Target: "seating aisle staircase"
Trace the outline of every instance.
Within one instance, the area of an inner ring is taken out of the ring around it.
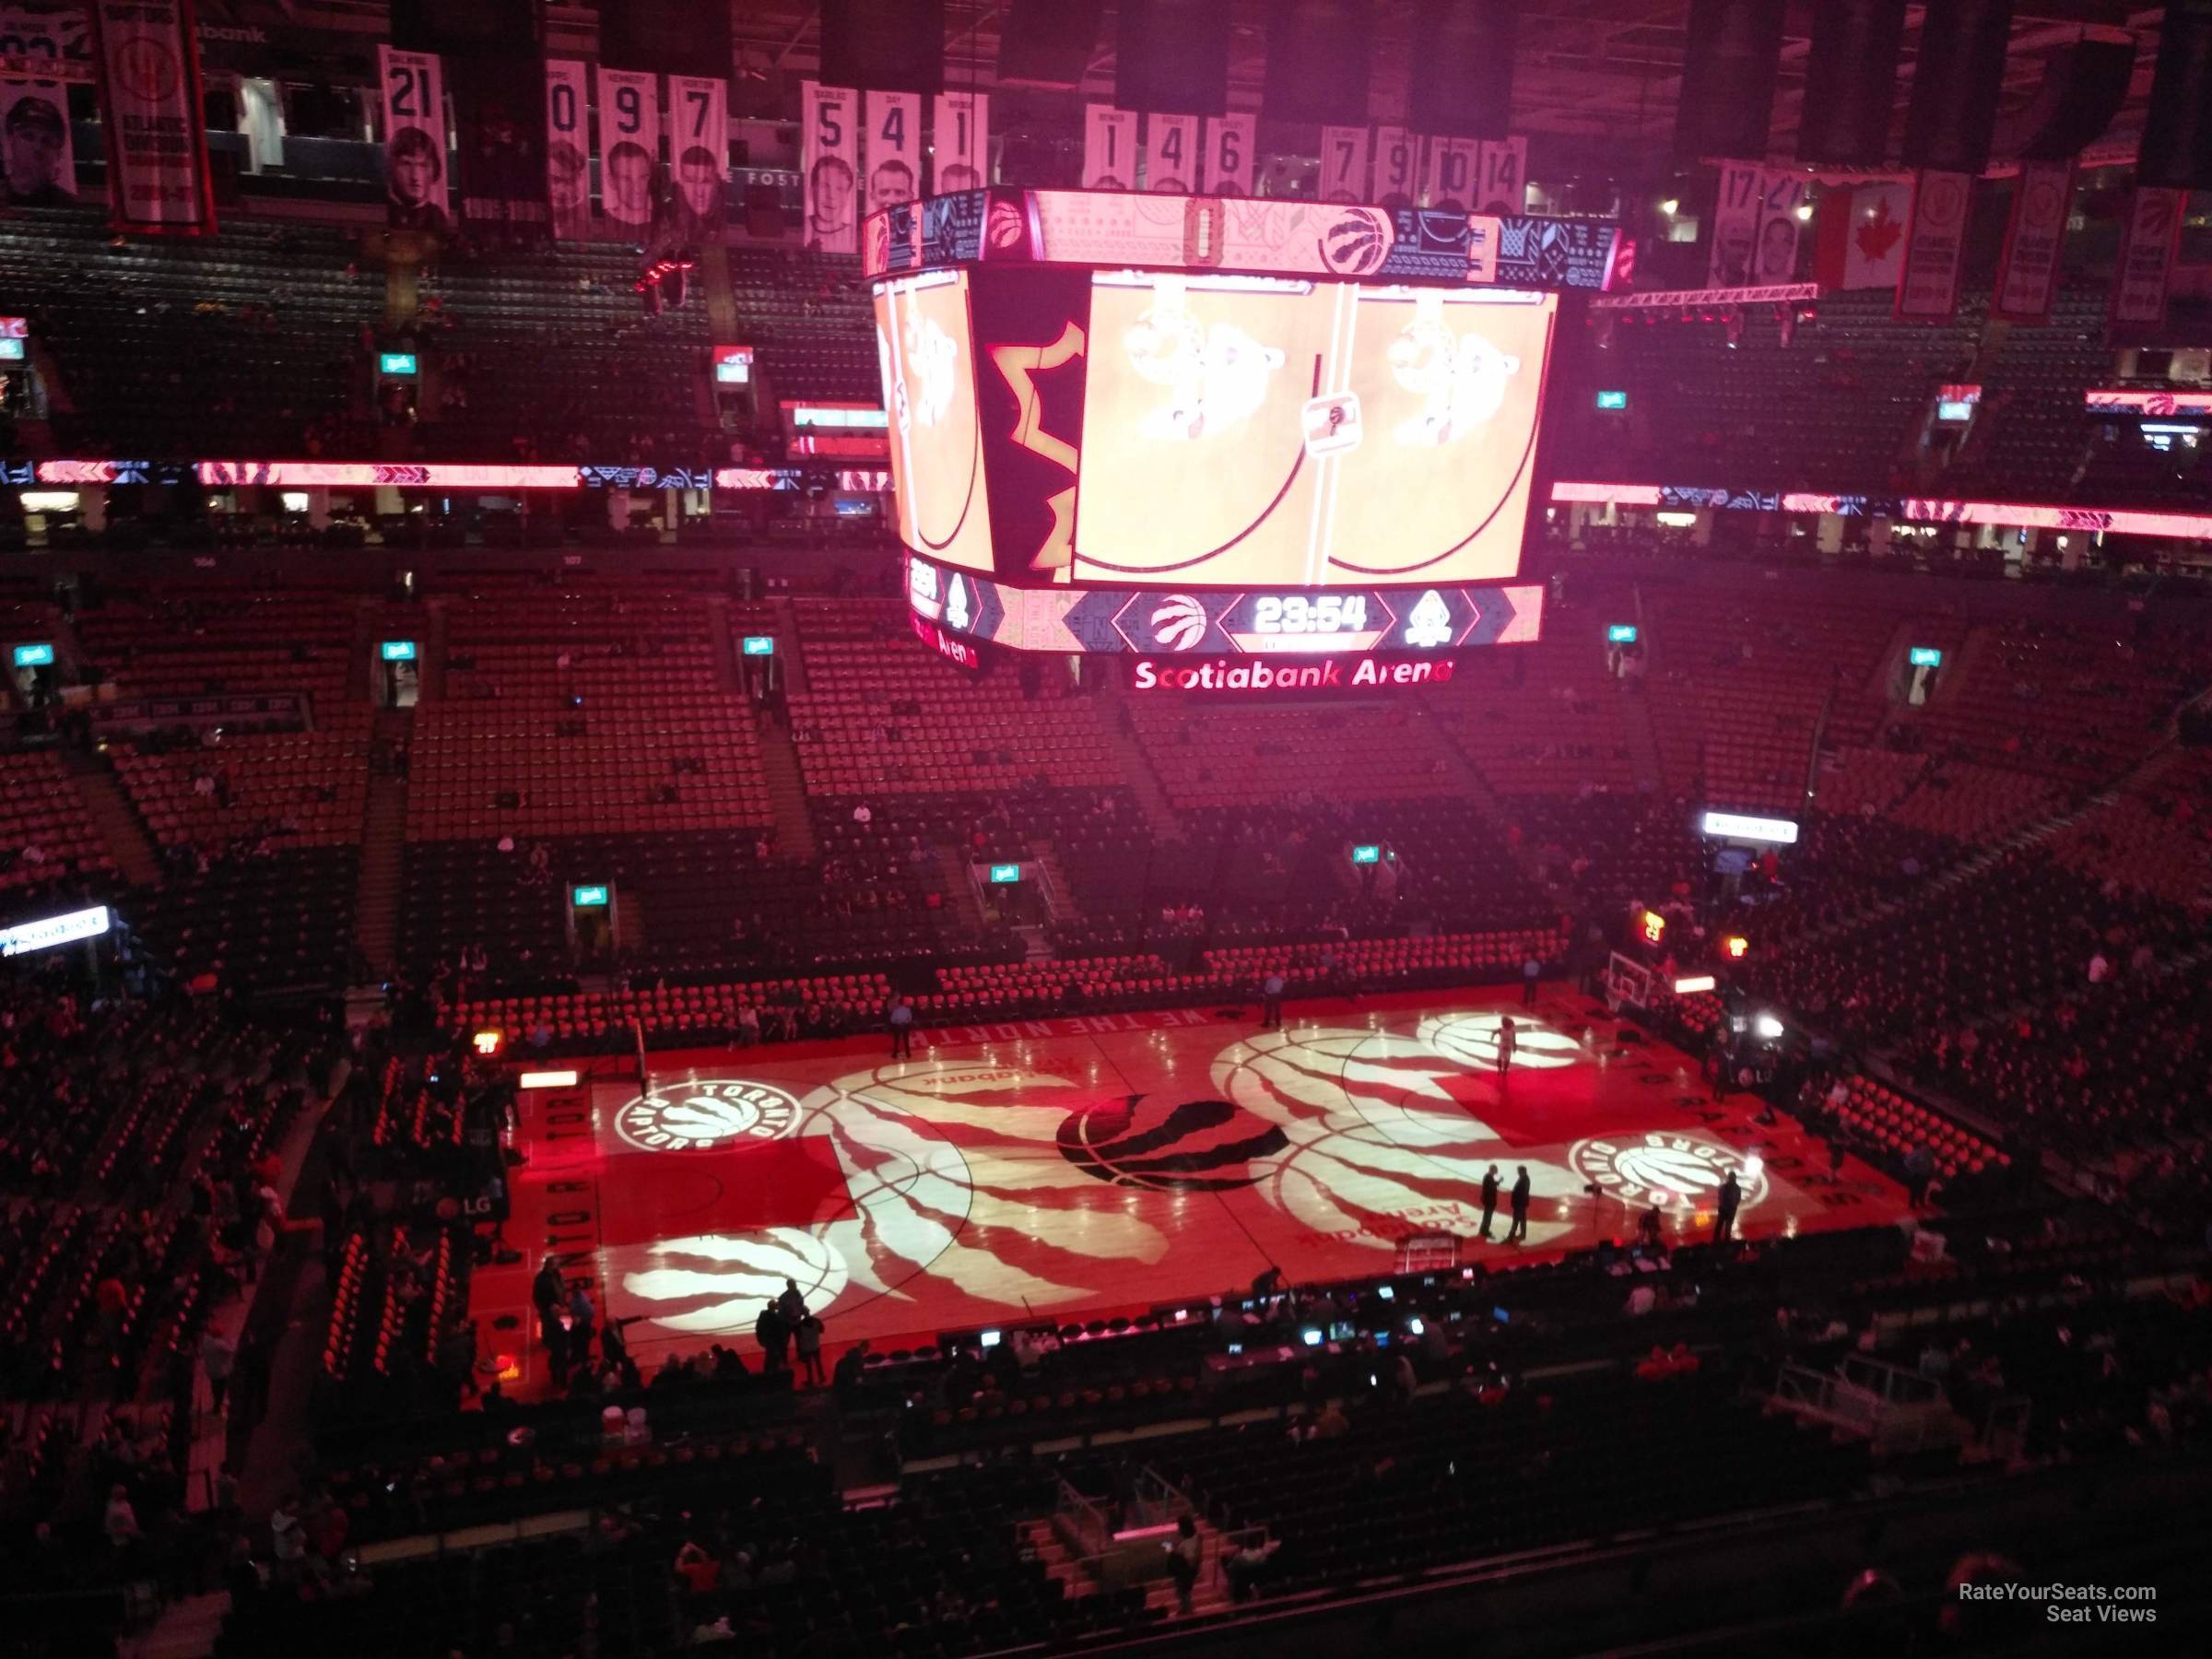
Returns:
[[[1102,1594],[1093,1564],[1075,1558],[1055,1525],[1053,1516],[1019,1523],[1018,1534],[1021,1548],[1032,1552],[1050,1578],[1058,1582],[1069,1601]],[[1233,1606],[1222,1568],[1225,1545],[1220,1534],[1202,1516],[1195,1517],[1205,1563],[1193,1591],[1192,1618],[1228,1612]],[[1163,1575],[1145,1585],[1146,1609],[1151,1620],[1164,1621],[1180,1617],[1177,1594],[1171,1580]]]
[[[59,751],[92,825],[99,830],[119,872],[131,886],[140,888],[159,886],[161,872],[156,848],[113,773],[90,756],[70,746]]]
[[[1622,694],[1620,704],[1623,730],[1632,773],[1638,790],[1648,794],[1665,794],[1665,779],[1648,698],[1640,694]]]
[[[404,854],[408,797],[408,778],[386,772],[371,772],[364,813],[356,910],[356,939],[372,982],[387,978],[394,964],[404,871]],[[376,747],[387,749],[408,739],[412,727],[412,711],[379,710],[372,734]]]
[[[788,732],[763,709],[755,715],[768,795],[773,811],[779,856],[812,864],[819,853],[807,809],[805,785],[799,759]]]
[[[1113,711],[1110,716],[1102,707],[1100,724],[1113,754],[1118,778],[1131,789],[1152,829],[1156,842],[1182,841],[1183,829],[1141,747],[1124,724],[1125,713],[1115,692]]]

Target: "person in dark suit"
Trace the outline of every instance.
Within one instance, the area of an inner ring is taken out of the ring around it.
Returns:
[[[763,1351],[762,1375],[783,1371],[787,1367],[787,1353],[792,1331],[782,1316],[774,1301],[768,1301],[757,1318],[755,1328],[756,1337]]]
[[[1505,1241],[1520,1241],[1526,1237],[1531,1193],[1531,1181],[1525,1164],[1517,1167],[1517,1177],[1511,1192],[1512,1220]]]
[[[1715,1241],[1725,1241],[1734,1237],[1735,1218],[1741,1202],[1741,1190],[1735,1172],[1732,1170],[1727,1174],[1719,1190],[1716,1210]]]
[[[532,1300],[538,1316],[540,1340],[551,1350],[555,1373],[565,1371],[567,1332],[559,1318],[559,1312],[566,1300],[566,1290],[557,1258],[548,1254],[543,1261],[532,1285]]]
[[[1500,1185],[1500,1172],[1496,1164],[1491,1162],[1487,1171],[1481,1186],[1482,1210],[1480,1235],[1485,1240],[1490,1239],[1492,1223],[1498,1202]]]

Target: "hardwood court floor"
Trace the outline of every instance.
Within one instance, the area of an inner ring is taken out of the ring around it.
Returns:
[[[653,1054],[651,1093],[641,1096],[630,1062],[599,1061],[573,1087],[524,1092],[509,1236],[524,1263],[476,1274],[471,1299],[485,1345],[523,1362],[512,1393],[536,1394],[544,1353],[530,1342],[529,1277],[548,1248],[590,1279],[601,1316],[638,1317],[626,1335],[642,1367],[719,1340],[754,1357],[753,1320],[789,1276],[828,1324],[828,1352],[865,1335],[881,1347],[1047,1316],[1060,1322],[1241,1288],[1273,1263],[1291,1284],[1393,1271],[1408,1235],[1458,1234],[1461,1262],[1541,1259],[1631,1230],[1633,1213],[1659,1201],[1673,1238],[1710,1237],[1712,1193],[1732,1168],[1745,1191],[1738,1230],[1751,1238],[1892,1220],[1905,1213],[1902,1187],[1853,1158],[1831,1177],[1826,1148],[1790,1120],[1759,1126],[1750,1097],[1715,1099],[1689,1056],[1647,1039],[1625,1045],[1598,1004],[1549,986],[1532,1011],[1512,994],[1416,994],[1294,1003],[1279,1032],[1206,1008],[1015,1022],[922,1033],[912,1060],[887,1060],[888,1038]],[[1480,1182],[1493,1161],[1507,1189],[1525,1164],[1534,1194],[1525,1242],[1480,1240]],[[1494,1070],[1500,1017],[1519,1027],[1516,1063],[1505,1078]]]

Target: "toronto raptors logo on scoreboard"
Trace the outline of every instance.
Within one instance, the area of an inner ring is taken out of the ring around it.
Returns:
[[[1606,1195],[1630,1206],[1703,1207],[1714,1202],[1728,1173],[1735,1173],[1741,1194],[1740,1206],[1747,1210],[1766,1196],[1770,1186],[1762,1163],[1727,1147],[1685,1135],[1653,1131],[1634,1141],[1626,1137],[1589,1139],[1575,1143],[1569,1155],[1570,1167],[1581,1180],[1599,1186]]]
[[[704,1079],[666,1086],[629,1100],[618,1111],[614,1127],[627,1145],[643,1151],[722,1151],[754,1142],[779,1139],[794,1132],[800,1104],[794,1096],[772,1085],[745,1080]]]

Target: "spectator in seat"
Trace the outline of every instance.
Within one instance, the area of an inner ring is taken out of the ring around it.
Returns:
[[[1193,1593],[1199,1577],[1203,1560],[1203,1542],[1197,1533],[1194,1518],[1188,1512],[1178,1520],[1176,1541],[1170,1551],[1170,1575],[1176,1587],[1179,1609],[1187,1616],[1193,1609]]]
[[[855,1343],[841,1355],[832,1371],[833,1390],[841,1395],[849,1395],[859,1387],[865,1371],[869,1352],[869,1344],[864,1339]]]

